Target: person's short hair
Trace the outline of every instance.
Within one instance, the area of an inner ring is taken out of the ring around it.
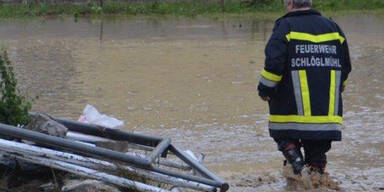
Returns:
[[[293,5],[293,7],[298,8],[311,7],[312,5],[312,0],[285,0],[284,1],[286,7],[290,1],[292,1]]]

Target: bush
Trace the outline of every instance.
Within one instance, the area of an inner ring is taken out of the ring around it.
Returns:
[[[262,10],[278,10],[283,8],[283,4],[282,1],[278,0],[251,0],[250,3],[251,7]]]
[[[259,8],[267,6],[271,4],[272,0],[252,0],[247,2],[249,3],[250,7],[255,8]]]
[[[22,125],[26,125],[30,121],[30,117],[28,113],[32,106],[30,101],[27,96],[21,94],[17,87],[17,81],[14,74],[12,65],[8,57],[7,51],[4,49],[2,49],[0,55],[0,73],[1,77],[0,88],[0,94],[1,98],[0,103],[0,122],[3,123],[13,125],[15,126],[19,124]]]

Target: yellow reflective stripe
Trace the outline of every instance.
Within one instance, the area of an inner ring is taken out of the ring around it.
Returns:
[[[291,40],[291,36],[289,32],[286,36],[287,41],[289,42]]]
[[[281,81],[282,77],[282,75],[277,75],[269,72],[264,69],[263,69],[261,73],[262,76],[268,80],[274,81],[277,82]]]
[[[347,83],[347,80],[343,81],[342,85],[345,87]]]
[[[301,90],[303,104],[304,112],[304,116],[311,116],[311,111],[310,96],[308,84],[307,79],[307,75],[305,70],[299,70],[299,74]]]
[[[335,97],[336,81],[336,74],[335,70],[331,70],[330,84],[329,97],[329,110],[328,115],[330,116],[334,114],[335,102]]]
[[[309,116],[291,115],[270,115],[270,122],[279,123],[337,123],[342,124],[343,120],[341,116]]]
[[[330,41],[339,40],[342,45],[345,40],[345,38],[341,36],[338,32],[315,35],[307,33],[295,32],[291,32],[286,35],[287,40],[290,41],[291,39],[298,40],[309,41],[315,43],[320,43]]]
[[[345,39],[343,36],[339,35],[339,38],[341,39],[339,39],[342,45],[344,43]]]

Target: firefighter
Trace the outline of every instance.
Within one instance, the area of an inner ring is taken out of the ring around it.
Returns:
[[[269,129],[270,135],[277,143],[278,147],[296,175],[300,175],[304,166],[309,166],[311,171],[323,174],[327,163],[326,153],[331,147],[331,141],[341,141],[342,137],[341,131],[342,121],[342,92],[346,84],[348,76],[351,70],[351,65],[348,47],[345,35],[337,24],[330,19],[324,17],[317,11],[311,8],[313,0],[284,0],[288,13],[276,21],[272,34],[266,46],[265,53],[266,57],[264,69],[262,70],[258,88],[259,95],[264,101],[268,101],[270,113],[269,122]],[[304,157],[300,149],[304,148]]]

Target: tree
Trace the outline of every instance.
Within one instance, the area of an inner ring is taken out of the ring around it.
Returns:
[[[0,122],[3,123],[13,125],[26,125],[30,121],[29,110],[31,109],[32,105],[29,99],[26,95],[21,94],[17,87],[17,80],[16,80],[11,61],[9,60],[7,51],[3,48],[0,54],[0,73],[1,77],[0,88]]]

